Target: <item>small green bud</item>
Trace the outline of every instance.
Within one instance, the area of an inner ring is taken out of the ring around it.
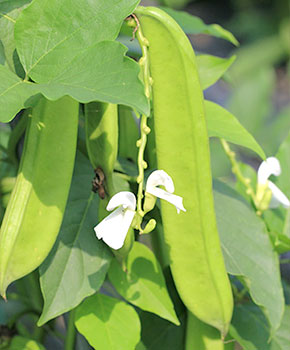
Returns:
[[[147,234],[151,232],[155,229],[156,225],[156,220],[154,219],[150,219],[146,226],[145,227],[142,231],[141,233],[143,234]]]
[[[147,213],[153,209],[156,203],[157,198],[151,194],[147,192],[145,192],[145,197],[144,204],[143,209],[144,207],[144,212]]]

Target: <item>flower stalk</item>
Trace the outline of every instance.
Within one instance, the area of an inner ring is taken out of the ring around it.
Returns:
[[[147,140],[147,136],[151,131],[147,124],[147,118],[149,117],[144,114],[141,116],[140,129],[140,138],[137,142],[137,147],[139,148],[138,155],[138,170],[139,174],[137,178],[138,187],[137,202],[136,228],[142,233],[141,223],[144,216],[146,214],[142,207],[143,192],[144,184],[144,171],[148,166],[144,158],[144,154],[146,146]],[[149,62],[149,55],[148,50],[149,42],[144,36],[140,26],[136,20],[134,20],[135,26],[137,26],[136,35],[142,51],[142,56],[139,62],[141,69],[145,91],[145,94],[149,101],[150,102],[152,95],[152,79],[150,75]]]
[[[256,199],[255,192],[251,185],[251,180],[248,178],[244,177],[241,171],[238,163],[235,156],[235,152],[232,151],[228,143],[225,139],[220,139],[221,143],[222,146],[226,154],[230,161],[232,167],[232,171],[239,181],[244,185],[246,189],[246,193],[250,196],[254,203]]]
[[[250,184],[250,179],[244,177],[241,171],[238,163],[235,158],[235,154],[230,148],[227,142],[223,139],[221,139],[221,143],[223,147],[225,152],[229,159],[232,165],[232,171],[236,176],[239,181],[246,187],[246,192],[251,198],[255,206],[257,215],[261,216],[264,211],[270,208],[275,208],[281,205],[286,208],[290,208],[290,202],[286,195],[271,181],[269,179],[270,175],[279,176],[281,173],[281,169],[280,164],[278,159],[274,157],[269,157],[261,163],[258,169],[257,174],[257,182],[256,191],[254,191]]]

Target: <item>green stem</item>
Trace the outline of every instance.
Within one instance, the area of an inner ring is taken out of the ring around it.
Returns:
[[[75,347],[76,331],[74,323],[75,314],[75,310],[72,310],[69,314],[68,321],[66,338],[65,339],[64,350],[74,350]]]
[[[137,178],[138,187],[137,204],[137,213],[139,217],[139,220],[137,220],[137,227],[141,233],[142,232],[141,225],[142,219],[145,214],[142,208],[143,191],[144,183],[144,171],[147,167],[147,164],[144,159],[144,154],[147,141],[147,136],[150,132],[150,129],[147,124],[147,116],[143,114],[141,117],[140,130],[141,137],[137,142],[137,147],[139,148],[138,157],[138,166],[139,174]],[[151,88],[152,80],[150,76],[148,47],[149,45],[148,40],[144,36],[141,29],[140,25],[138,25],[136,36],[139,42],[142,52],[142,56],[139,62],[142,72],[145,91],[145,94],[150,102],[151,96]]]
[[[250,179],[244,177],[241,171],[238,163],[235,157],[235,152],[234,152],[230,149],[229,145],[226,140],[222,139],[220,139],[223,148],[231,163],[232,167],[232,171],[233,173],[240,182],[244,185],[246,189],[246,193],[250,196],[254,203],[256,203],[256,198],[255,193],[253,189],[250,184]]]

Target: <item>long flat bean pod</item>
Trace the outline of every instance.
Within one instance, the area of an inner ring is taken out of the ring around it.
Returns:
[[[149,48],[150,70],[153,83],[153,101],[154,127],[158,168],[164,170],[173,178],[176,188],[176,193],[184,198],[184,205],[188,212],[177,215],[174,207],[162,200],[162,215],[165,239],[169,252],[170,263],[174,280],[178,291],[188,309],[203,321],[219,329],[225,336],[232,314],[233,303],[231,290],[222,255],[216,223],[212,192],[212,184],[208,138],[204,113],[203,96],[199,81],[194,52],[186,36],[174,20],[160,9],[147,7],[139,7],[136,12],[143,32],[148,41]]]
[[[5,296],[6,289],[9,284],[27,274],[39,266],[46,257],[55,241],[62,221],[70,186],[75,157],[78,121],[78,103],[68,96],[54,102],[42,99],[34,109],[29,117],[29,124],[17,179],[3,221],[0,234],[0,289],[1,295]]]
[[[102,177],[102,183],[97,184],[97,190],[102,200],[100,202],[98,215],[99,221],[100,221],[109,214],[106,208],[109,200],[116,192],[113,179],[113,173],[118,151],[118,106],[114,104],[110,104],[98,102],[93,102],[85,105],[85,117],[86,143],[89,157],[91,163],[95,169],[100,169]],[[131,248],[134,240],[134,233],[132,228],[127,235],[124,246],[120,249],[112,252],[119,257],[126,256]],[[99,176],[98,174],[97,174],[97,181]]]
[[[89,158],[91,163],[96,170],[98,167],[105,177],[100,187],[103,187],[105,192],[100,196],[105,198],[105,207],[110,197],[114,194],[113,177],[113,172],[118,150],[118,105],[99,102],[93,102],[85,105],[85,120],[86,142]]]
[[[234,350],[235,343],[231,339],[228,341],[223,341],[220,337],[219,332],[214,328],[204,323],[197,318],[192,314],[188,311],[186,331],[185,350]]]

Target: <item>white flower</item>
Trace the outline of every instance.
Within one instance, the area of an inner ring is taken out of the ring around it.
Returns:
[[[290,203],[289,200],[283,192],[272,182],[268,178],[272,175],[279,176],[281,173],[281,169],[280,164],[278,159],[274,157],[270,157],[263,161],[259,167],[257,175],[258,188],[265,186],[270,189],[272,194],[271,201],[269,207],[272,208],[278,207],[280,203],[286,208],[290,207]]]
[[[134,194],[126,191],[122,191],[113,196],[110,200],[108,204],[106,209],[109,211],[115,210],[104,219],[94,228],[96,235],[98,239],[102,239],[107,245],[116,250],[121,248],[123,246],[126,236],[131,224],[135,214],[136,204],[136,198]]]
[[[150,174],[147,180],[146,187],[146,192],[147,192],[154,196],[165,200],[172,204],[176,207],[178,214],[181,210],[186,211],[183,205],[183,198],[179,196],[173,194],[174,190],[174,186],[173,182],[171,178],[165,171],[161,170],[156,170]],[[158,187],[156,186],[164,186],[165,190]]]

